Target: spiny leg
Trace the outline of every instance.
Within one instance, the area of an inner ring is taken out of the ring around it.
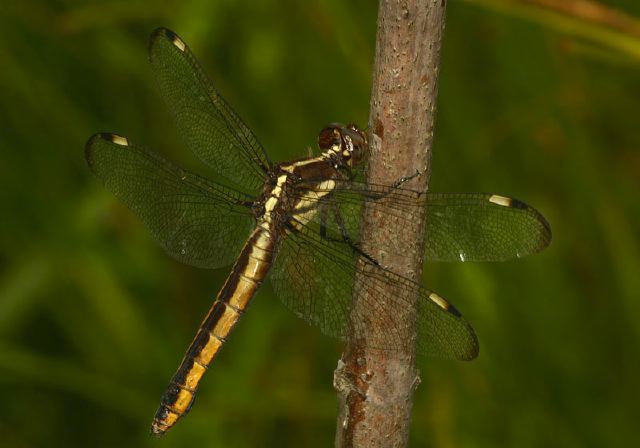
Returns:
[[[344,221],[335,202],[331,202],[323,201],[320,205],[320,235],[322,239],[345,244],[351,248],[353,252],[363,257],[376,266],[380,266],[378,262],[375,258],[363,251],[358,242],[353,241],[348,232],[344,223]],[[341,237],[340,239],[327,235],[327,228],[326,223],[328,219],[327,213],[329,207],[331,207],[335,221],[340,231]]]
[[[365,195],[367,198],[375,200],[383,199],[394,191],[398,189],[404,184],[423,173],[417,169],[416,172],[409,176],[402,177],[391,184],[387,190],[381,193],[370,192],[366,192]]]

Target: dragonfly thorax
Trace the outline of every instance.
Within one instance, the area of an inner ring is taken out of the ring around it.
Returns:
[[[323,151],[321,155],[275,165],[267,174],[263,191],[252,207],[254,215],[259,221],[267,221],[280,227],[286,223],[294,225],[291,221],[297,221],[299,225],[309,220],[316,212],[316,208],[322,198],[330,194],[335,186],[335,180],[348,180],[351,175],[351,169],[360,162],[368,146],[366,134],[354,124],[345,125],[335,123],[327,126],[318,134],[318,147]]]

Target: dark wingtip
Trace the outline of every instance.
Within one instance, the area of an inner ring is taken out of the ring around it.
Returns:
[[[159,27],[153,31],[151,35],[149,40],[148,51],[148,57],[150,62],[152,62],[153,56],[153,51],[154,47],[159,41],[163,40],[167,40],[173,44],[176,40],[180,42],[184,42],[176,33],[167,28],[163,27]]]
[[[453,305],[451,303],[447,303],[448,305],[447,311],[457,317],[462,317],[462,315],[458,309]]]
[[[520,200],[515,198],[511,198],[511,206],[512,208],[521,209],[526,209],[530,207],[524,202]]]

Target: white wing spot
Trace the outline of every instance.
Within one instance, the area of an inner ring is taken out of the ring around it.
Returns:
[[[512,205],[512,199],[504,196],[498,195],[493,195],[489,198],[489,202],[491,202],[498,205],[507,207],[511,207]]]
[[[437,294],[436,293],[432,293],[429,295],[429,299],[443,309],[447,311],[449,310],[449,303],[443,298]]]
[[[186,48],[186,45],[179,37],[175,36],[172,41],[173,45],[177,47],[179,50],[184,52]]]
[[[111,141],[115,144],[122,146],[127,146],[130,144],[129,143],[127,138],[119,135],[113,134],[111,134]]]

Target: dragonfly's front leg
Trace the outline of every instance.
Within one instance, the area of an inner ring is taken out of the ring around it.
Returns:
[[[320,221],[320,235],[322,239],[329,241],[337,242],[345,244],[349,246],[353,252],[363,257],[374,265],[379,266],[379,263],[370,255],[363,251],[358,242],[353,241],[346,228],[338,207],[334,201],[324,201],[319,205]],[[331,209],[336,223],[340,231],[341,238],[335,238],[327,234],[327,227],[329,208]]]
[[[387,187],[385,187],[385,191],[379,192],[367,191],[365,194],[366,197],[373,200],[378,200],[384,198],[396,190],[398,190],[402,185],[411,180],[423,173],[417,169],[416,172],[409,176],[402,177]],[[417,192],[418,195],[422,194]]]

